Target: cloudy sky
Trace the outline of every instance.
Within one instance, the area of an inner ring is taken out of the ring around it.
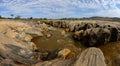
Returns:
[[[10,14],[13,14],[17,16],[18,15],[22,17],[32,17],[30,16],[38,18],[44,17],[49,18],[56,18],[73,17],[87,17],[96,16],[113,17],[120,17],[120,0],[0,0],[0,15],[6,17],[10,17]]]

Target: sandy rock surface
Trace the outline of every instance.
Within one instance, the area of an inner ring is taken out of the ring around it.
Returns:
[[[7,62],[8,66],[9,64],[13,65],[13,64],[15,65],[16,63],[14,62],[18,62],[22,64],[28,65],[33,64],[37,62],[34,58],[34,54],[35,53],[31,52],[37,49],[35,44],[31,42],[32,36],[29,34],[33,34],[33,33],[29,33],[28,35],[25,31],[31,29],[32,29],[32,27],[24,23],[18,22],[0,22],[0,55],[1,59],[0,61],[2,61],[1,65],[2,65],[6,64]],[[38,33],[34,33],[35,35],[36,35],[40,36],[39,35]],[[9,59],[7,60],[5,59]],[[5,60],[6,62],[5,64]],[[9,61],[11,62],[8,62]]]
[[[97,48],[91,47],[93,48],[89,48],[82,52],[80,56],[78,58],[74,65],[75,66],[106,66],[105,60],[104,56],[102,52],[99,48]]]

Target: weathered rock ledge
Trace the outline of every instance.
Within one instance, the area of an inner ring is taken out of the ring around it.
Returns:
[[[78,22],[72,21],[74,22],[64,21],[49,21],[44,23],[48,24],[54,26],[54,27],[65,28],[65,30],[69,31],[74,32],[73,36],[74,38],[82,43],[87,46],[96,46],[108,43],[109,42],[111,42],[120,41],[120,23],[118,22]]]
[[[49,61],[41,62],[34,65],[32,66],[106,66],[105,61],[104,55],[103,55],[102,51],[98,48],[91,47],[93,48],[89,48],[82,52],[81,55],[80,54],[77,58],[68,60],[57,59]]]
[[[24,23],[18,22],[0,22],[0,66],[12,66],[10,65],[14,66],[25,65],[29,65],[34,64],[38,62],[39,61],[35,59],[35,56],[37,56],[35,52],[34,52],[37,48],[35,44],[32,41],[31,43],[31,39],[35,36],[40,36],[41,34],[41,32],[40,31],[35,29],[36,28],[33,28],[30,26]]]

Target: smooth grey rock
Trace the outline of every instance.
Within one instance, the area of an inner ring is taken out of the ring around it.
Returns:
[[[40,31],[40,29],[36,28],[28,28],[30,29],[26,29],[25,32],[27,34],[29,34],[34,37],[39,36],[43,35],[42,34]]]
[[[92,47],[94,48],[89,48],[82,52],[80,56],[78,58],[74,65],[75,66],[106,66],[105,61],[105,60],[104,56],[102,52],[99,48],[96,48]]]

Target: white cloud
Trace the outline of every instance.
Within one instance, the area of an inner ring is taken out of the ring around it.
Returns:
[[[104,14],[105,12],[106,16],[108,12],[110,14],[112,15],[110,16],[115,15],[111,13],[118,13],[119,9],[119,8],[115,5],[120,4],[120,0],[1,0],[4,2],[0,3],[0,7],[2,7],[7,10],[13,12],[11,13],[20,14],[31,14],[31,15],[36,13],[38,12],[39,14],[43,14],[47,16],[47,15],[50,16],[59,16],[57,17],[61,16],[60,17],[73,14],[79,11],[76,10],[89,9],[104,9],[106,10],[101,10],[101,12],[99,11],[101,14]],[[105,11],[109,11],[106,13]],[[118,12],[115,12],[116,11]]]
[[[84,14],[84,16],[97,16],[110,17],[120,17],[120,9],[113,9],[109,10],[101,10],[96,12],[88,13]]]
[[[114,1],[118,4],[120,4],[120,0],[116,0]]]

